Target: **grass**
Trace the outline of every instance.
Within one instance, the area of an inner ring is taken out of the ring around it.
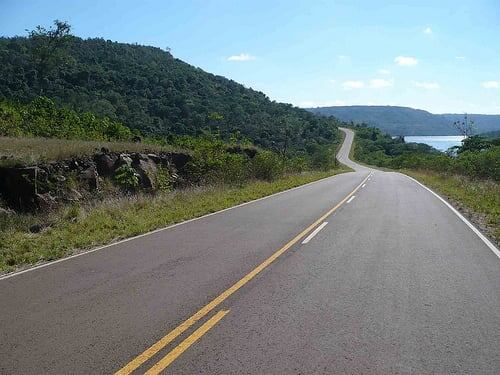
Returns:
[[[91,155],[103,147],[115,152],[139,152],[143,153],[152,152],[158,152],[179,151],[169,147],[144,143],[122,142],[89,141],[56,139],[52,138],[6,137],[0,137],[0,166],[6,166],[16,164],[22,164],[31,165],[42,162],[62,160],[71,158]]]
[[[348,171],[347,167],[334,170],[311,172],[284,176],[272,182],[256,181],[246,183],[240,186],[216,186],[162,193],[155,196],[145,195],[108,199],[90,206],[70,206],[44,216],[14,214],[10,215],[0,214],[0,273],[12,271],[22,266],[53,260],[87,249],[143,233],[210,213],[340,173]],[[50,224],[38,234],[30,233],[29,228],[36,224],[43,225]]]
[[[500,242],[500,185],[492,181],[486,180],[472,180],[462,176],[437,173],[428,171],[406,170],[400,171],[418,180],[435,191],[451,200],[453,204],[463,211],[472,211],[482,217],[473,217],[480,220],[490,236],[496,240],[497,244]]]

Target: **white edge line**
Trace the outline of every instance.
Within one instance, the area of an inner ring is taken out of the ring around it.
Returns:
[[[325,221],[319,226],[303,240],[302,244],[306,244],[318,234],[318,233],[329,223]]]
[[[366,183],[361,186],[363,189],[366,185]]]
[[[449,203],[446,200],[429,188],[415,179],[407,175],[400,173],[401,174],[412,180],[431,193],[441,201],[454,213],[482,240],[499,259],[500,257],[500,252],[492,242],[484,235],[471,223],[458,211]]]
[[[0,277],[0,281],[29,272],[63,262],[74,258],[93,253],[106,248],[114,246],[143,237],[195,221],[200,220],[215,215],[234,209],[261,201],[282,194],[324,181],[330,179],[332,179],[345,173],[340,173],[335,175],[330,176],[285,190],[253,200],[223,209],[218,211],[177,223],[161,228],[156,229],[142,234],[120,240],[119,241],[104,245],[56,260],[45,263],[19,271],[6,274]]]
[[[347,203],[349,203],[357,196],[354,195],[350,197],[348,201],[347,199]]]

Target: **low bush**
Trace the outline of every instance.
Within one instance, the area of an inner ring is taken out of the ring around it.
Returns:
[[[118,185],[129,191],[134,191],[139,185],[139,176],[135,170],[129,165],[126,164],[119,167],[115,172],[114,178]]]
[[[269,151],[262,151],[253,158],[251,167],[252,171],[252,175],[254,178],[269,181],[273,180],[280,176],[283,172],[283,163],[277,154]]]

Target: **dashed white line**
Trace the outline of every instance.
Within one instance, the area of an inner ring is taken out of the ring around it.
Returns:
[[[308,236],[303,240],[302,244],[306,244],[320,232],[328,223],[329,222],[324,222],[319,226]]]
[[[245,206],[249,205],[296,190],[325,181],[328,179],[332,179],[340,175],[334,175],[302,185],[285,190],[266,196],[217,211],[160,228],[141,234],[104,245],[59,259],[38,265],[19,271],[17,271],[0,276],[0,281],[15,277],[23,274],[44,268],[76,258],[92,254],[92,253],[112,247],[144,237],[196,221],[200,220]]]
[[[353,195],[347,202],[348,203],[350,203],[356,196]]]
[[[363,184],[362,187],[363,188],[367,185],[365,184]]]

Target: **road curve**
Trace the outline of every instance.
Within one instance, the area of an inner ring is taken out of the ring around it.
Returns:
[[[452,210],[419,184],[398,173],[376,171],[348,160],[353,134],[345,128],[346,138],[337,158],[355,170],[226,211],[111,246],[98,251],[0,280],[0,374],[94,374],[127,373],[216,374],[447,373],[500,374],[500,259]]]

